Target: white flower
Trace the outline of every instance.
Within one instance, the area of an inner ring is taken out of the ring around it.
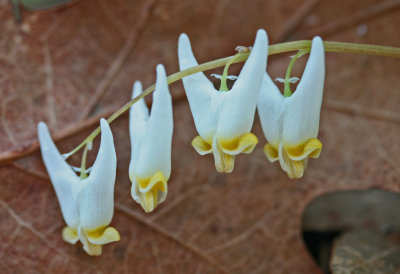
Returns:
[[[131,160],[129,168],[129,175],[132,182],[131,194],[134,200],[140,204],[147,213],[153,211],[157,205],[163,202],[167,195],[167,182],[171,173],[171,150],[173,127],[172,102],[168,87],[165,70],[162,65],[158,65],[156,87],[153,96],[153,102],[150,116],[146,105],[144,99],[140,100],[133,105],[130,110],[130,135],[132,147]],[[142,87],[140,82],[134,84],[132,99],[142,93]]]
[[[101,143],[97,157],[91,169],[90,175],[85,179],[81,179],[73,170],[64,159],[56,147],[52,139],[45,123],[41,122],[38,125],[38,134],[43,160],[59,201],[63,217],[67,225],[62,232],[62,236],[65,241],[74,245],[79,240],[82,242],[84,250],[90,255],[100,255],[102,251],[102,245],[108,243],[121,240],[116,228],[108,227],[112,219],[114,203],[114,188],[116,173],[116,155],[112,133],[106,119],[101,119],[100,123],[101,127]]]
[[[322,148],[322,144],[317,138],[319,127],[319,121],[322,98],[325,73],[324,52],[323,42],[320,37],[315,37],[312,42],[311,52],[304,72],[295,92],[289,97],[284,97],[269,76],[265,72],[264,81],[259,96],[258,106],[257,107],[261,122],[264,134],[268,142],[264,147],[264,151],[269,161],[273,162],[279,159],[280,165],[290,178],[299,178],[303,176],[303,172],[307,165],[308,157],[314,158],[318,158]]]
[[[219,91],[215,89],[212,83],[203,73],[199,72],[182,79],[193,116],[196,128],[200,136],[195,137],[192,142],[192,145],[201,156],[212,152],[214,156],[215,165],[218,172],[224,172],[228,173],[232,172],[234,164],[234,157],[240,153],[251,153],[258,141],[257,137],[250,132],[253,122],[259,92],[263,79],[266,68],[267,55],[268,49],[268,40],[266,32],[260,29],[257,33],[256,40],[249,57],[231,90],[227,91]],[[181,34],[179,41],[178,51],[180,70],[184,70],[198,65],[198,64],[192,52],[189,39],[186,34]]]

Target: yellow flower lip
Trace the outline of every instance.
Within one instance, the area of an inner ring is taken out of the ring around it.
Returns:
[[[266,156],[270,162],[274,162],[279,159],[280,164],[283,170],[287,173],[289,178],[293,179],[302,177],[307,166],[308,158],[318,158],[321,152],[322,148],[322,144],[317,138],[312,138],[306,142],[297,146],[286,146],[280,143],[278,149],[268,143],[264,146],[264,152]]]
[[[108,243],[118,241],[120,240],[120,236],[118,232],[115,228],[111,227],[101,227],[99,228],[94,230],[88,231],[86,231],[89,242],[99,245],[107,244]]]
[[[278,149],[274,148],[270,143],[267,143],[264,147],[264,152],[267,158],[270,162],[274,162],[279,159],[279,156]]]
[[[64,228],[62,231],[62,237],[64,241],[73,245],[73,244],[77,244],[76,243],[79,239],[78,233],[77,233],[76,229],[72,228],[67,226],[68,227],[64,227]]]
[[[200,136],[196,136],[192,141],[191,144],[196,151],[201,155],[205,155],[211,153],[212,151],[212,143],[211,145],[207,142]]]
[[[203,139],[201,136],[197,136],[193,139],[191,144],[200,155],[204,155],[208,154],[212,152],[214,155],[215,165],[218,172],[225,173],[230,173],[233,171],[235,156],[241,153],[250,154],[254,149],[258,141],[257,137],[251,133],[245,133],[239,137],[230,139],[223,139],[219,140],[215,135],[211,143],[211,144]]]
[[[162,172],[158,171],[149,178],[142,178],[133,175],[132,178],[134,178],[132,188],[132,196],[137,198],[134,199],[140,203],[145,212],[148,213],[152,212],[160,203],[164,201],[168,191],[167,181],[168,179],[164,176]]]
[[[75,244],[79,240],[83,243],[83,248],[87,254],[93,256],[97,256],[101,255],[102,251],[102,245],[120,240],[120,236],[118,232],[115,228],[103,226],[93,230],[86,230],[80,226],[76,229],[66,226],[62,232],[62,236],[63,240],[71,244]]]
[[[307,157],[314,158],[318,158],[321,152],[322,148],[322,144],[317,138],[313,138],[309,140],[306,143],[295,146],[287,146],[283,145],[290,159],[299,161],[302,160]]]
[[[230,140],[221,139],[220,142],[221,148],[223,152],[232,155],[236,155],[240,153],[250,154],[254,149],[258,141],[257,137],[252,133],[246,133],[241,136],[242,137],[232,139]]]

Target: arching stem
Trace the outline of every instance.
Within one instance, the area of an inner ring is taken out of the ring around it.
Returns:
[[[340,52],[358,54],[375,55],[400,58],[400,48],[374,45],[338,42],[324,41],[324,46],[325,52]],[[248,59],[249,53],[243,53],[228,57],[227,57],[201,64],[197,66],[172,74],[167,79],[169,85],[187,76],[197,73],[224,66],[229,63],[232,64],[242,62]],[[310,51],[312,40],[302,40],[297,41],[281,43],[269,46],[268,55],[272,55],[287,52],[303,50],[306,51]],[[152,92],[155,88],[155,83],[149,87],[141,94],[128,102],[107,119],[108,123],[112,122],[139,100]],[[87,138],[68,154],[74,154],[89,142],[91,142],[100,132],[100,127],[97,127]]]

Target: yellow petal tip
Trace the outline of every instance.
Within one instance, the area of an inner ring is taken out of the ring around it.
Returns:
[[[318,158],[321,152],[322,148],[322,144],[317,138],[313,138],[302,144],[295,146],[286,146],[281,143],[279,147],[279,158],[280,164],[283,170],[287,172],[289,178],[294,179],[298,179],[302,177],[307,166],[308,158]]]
[[[302,160],[308,157],[313,158],[318,158],[321,152],[322,148],[322,144],[318,139],[314,138],[312,138],[306,142],[298,145],[284,145],[286,151],[290,159],[298,161]]]
[[[62,231],[62,239],[66,242],[71,244],[75,244],[79,239],[79,238],[78,234],[76,230],[72,228],[67,226]]]
[[[222,173],[232,173],[234,166],[235,156],[227,154],[222,152],[222,161],[220,162],[215,162],[215,165],[217,172]]]
[[[198,154],[203,155],[204,155],[208,154],[212,152],[212,146],[201,137],[200,136],[197,136],[192,140],[191,144]]]
[[[270,162],[275,162],[279,157],[278,150],[273,147],[270,143],[267,143],[264,147],[264,152],[267,158]]]
[[[120,236],[118,232],[115,228],[111,227],[107,227],[107,228],[102,227],[97,229],[89,231],[85,231],[89,242],[95,245],[102,245],[120,240]]]

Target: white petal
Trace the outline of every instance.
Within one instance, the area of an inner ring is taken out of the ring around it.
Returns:
[[[156,88],[153,95],[153,104],[149,120],[147,125],[146,134],[141,147],[139,159],[135,167],[134,167],[136,175],[142,178],[146,178],[151,176],[158,171],[162,172],[165,177],[169,178],[171,170],[171,150],[173,126],[172,105],[172,100],[169,91],[165,70],[162,65],[157,65],[157,75]]]
[[[87,179],[83,181],[84,185],[79,195],[79,201],[80,219],[82,227],[87,230],[99,229],[99,227],[106,226],[110,223],[113,215],[114,199],[114,187],[116,175],[116,155],[112,133],[110,127],[105,119],[101,119],[100,123],[101,127],[101,142],[97,157],[92,167],[92,171]]]
[[[211,81],[205,76],[203,72],[198,72],[182,79],[184,87],[197,130],[202,137],[207,138],[211,130],[215,131],[217,126],[217,122],[214,114],[209,112],[213,110],[210,106],[211,102],[211,97],[218,95],[219,91],[216,91]],[[179,38],[178,49],[179,66],[181,71],[198,65],[191,48],[190,40],[186,34],[181,34]]]
[[[131,138],[135,139],[140,138],[144,135],[146,129],[146,125],[149,118],[149,111],[144,98],[142,98],[134,104],[130,109],[130,119],[129,126]],[[140,81],[135,81],[132,94],[132,99],[138,96],[142,93],[142,85]]]
[[[221,138],[231,138],[239,136],[250,131],[252,127],[257,102],[260,88],[263,81],[263,77],[266,69],[266,64],[268,52],[268,40],[266,32],[260,29],[257,33],[254,45],[250,55],[231,90],[227,92],[229,98],[226,98],[226,102],[219,121],[218,128],[218,133]]]
[[[79,224],[79,215],[77,197],[81,186],[79,177],[75,174],[59,152],[52,139],[45,123],[41,122],[38,125],[38,134],[42,157],[51,181],[55,190],[61,209],[63,217],[68,226],[76,229]]]
[[[129,175],[132,176],[134,169],[135,163],[139,160],[138,158],[141,145],[145,136],[146,129],[149,117],[149,111],[144,99],[144,97],[137,102],[130,108],[129,119],[129,128],[131,144],[131,158],[129,168]],[[136,81],[134,85],[132,95],[132,99],[138,96],[142,93],[142,86],[140,81]]]
[[[265,73],[258,100],[257,107],[258,112],[264,135],[269,143],[277,149],[281,140],[282,136],[282,132],[283,116],[285,100],[284,96],[281,93],[278,88],[267,73]]]
[[[285,114],[283,130],[283,139],[286,145],[295,145],[308,140],[311,138],[316,138],[319,130],[319,123],[320,111],[322,100],[325,73],[324,50],[323,42],[320,37],[315,37],[312,42],[311,52],[301,80],[298,85],[296,90],[293,95],[287,98],[287,110]]]

